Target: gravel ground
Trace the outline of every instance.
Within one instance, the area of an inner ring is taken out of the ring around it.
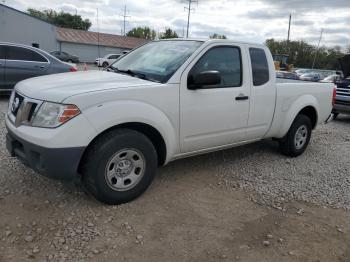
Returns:
[[[279,154],[276,148],[276,144],[271,141],[264,141],[253,145],[249,145],[236,150],[229,150],[221,153],[223,159],[226,163],[222,165],[218,165],[218,175],[224,183],[228,184],[256,192],[257,196],[255,200],[260,203],[270,205],[279,208],[283,208],[283,203],[297,200],[340,208],[350,209],[350,163],[349,159],[350,149],[350,135],[349,131],[350,121],[350,116],[340,116],[338,120],[334,121],[327,125],[320,125],[313,134],[313,138],[305,154],[297,158],[287,158]]]
[[[276,143],[265,141],[246,146],[178,161],[160,169],[154,183],[144,195],[132,203],[115,207],[104,206],[76,188],[39,176],[8,155],[5,148],[5,135],[4,118],[8,101],[0,99],[0,261],[164,261],[350,261],[350,213],[345,210],[350,208],[349,156],[350,148],[350,136],[348,132],[350,117],[342,116],[337,121],[321,126],[314,132],[312,141],[304,156],[292,159],[282,156],[278,153]]]

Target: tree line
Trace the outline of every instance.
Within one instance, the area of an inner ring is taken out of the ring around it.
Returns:
[[[350,51],[350,45],[348,50],[342,51],[341,47],[339,46],[330,47],[322,46],[317,49],[317,46],[309,44],[303,40],[295,41],[291,41],[283,40],[279,41],[274,39],[267,39],[265,44],[270,50],[272,54],[284,54],[289,55],[289,59],[288,63],[294,65],[294,67],[303,68],[311,68],[316,54],[316,58],[314,68],[320,69],[324,69],[333,70],[340,69],[339,66],[338,60],[343,56]]]
[[[302,40],[296,41],[276,40],[272,38],[266,40],[265,44],[270,50],[272,54],[284,54],[289,55],[289,59],[288,63],[300,68],[308,68],[312,67],[313,61],[316,53],[315,68],[322,69],[328,69],[332,70],[339,69],[338,59],[346,53],[350,53],[350,45],[345,52],[342,51],[340,46],[329,47],[321,46],[318,50],[317,47]],[[74,15],[61,11],[60,13],[50,9],[42,11],[30,8],[26,11],[31,15],[51,23],[57,26],[62,27],[83,30],[87,30],[91,27],[92,23],[89,19],[84,19],[79,15]],[[149,27],[135,27],[125,34],[130,37],[145,38],[143,39],[153,40],[157,38],[163,39],[180,38],[176,31],[169,28],[165,28],[164,32],[157,34],[157,32]],[[221,39],[227,39],[226,35],[214,33],[208,37],[210,38]]]

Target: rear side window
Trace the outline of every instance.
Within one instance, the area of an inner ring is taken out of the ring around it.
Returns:
[[[253,85],[256,86],[260,86],[268,82],[269,80],[269,69],[267,60],[265,52],[263,49],[255,48],[250,48],[249,50],[250,54],[253,78]]]
[[[5,47],[0,45],[0,59],[5,59]]]
[[[33,51],[29,49],[20,47],[12,46],[7,46],[6,59],[11,60],[29,61],[40,62],[47,62],[47,60],[42,56],[36,52]]]
[[[216,71],[220,72],[222,80],[220,85],[217,86],[217,88],[233,87],[237,87],[241,86],[242,82],[241,56],[239,47],[221,46],[219,47],[215,47],[211,49],[205,53],[191,70],[189,74],[191,78],[192,77],[197,74],[206,71]]]

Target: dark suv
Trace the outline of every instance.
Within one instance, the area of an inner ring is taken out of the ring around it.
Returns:
[[[350,53],[339,60],[343,74],[344,78],[336,82],[337,87],[335,104],[333,110],[334,116],[337,117],[339,113],[350,114]]]

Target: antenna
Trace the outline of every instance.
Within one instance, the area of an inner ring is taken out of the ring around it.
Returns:
[[[189,30],[190,18],[191,11],[192,11],[196,10],[192,8],[191,9],[192,3],[197,3],[198,5],[198,1],[196,0],[186,0],[188,3],[188,7],[184,7],[185,10],[188,10],[187,28],[186,38],[188,38],[189,34]]]

